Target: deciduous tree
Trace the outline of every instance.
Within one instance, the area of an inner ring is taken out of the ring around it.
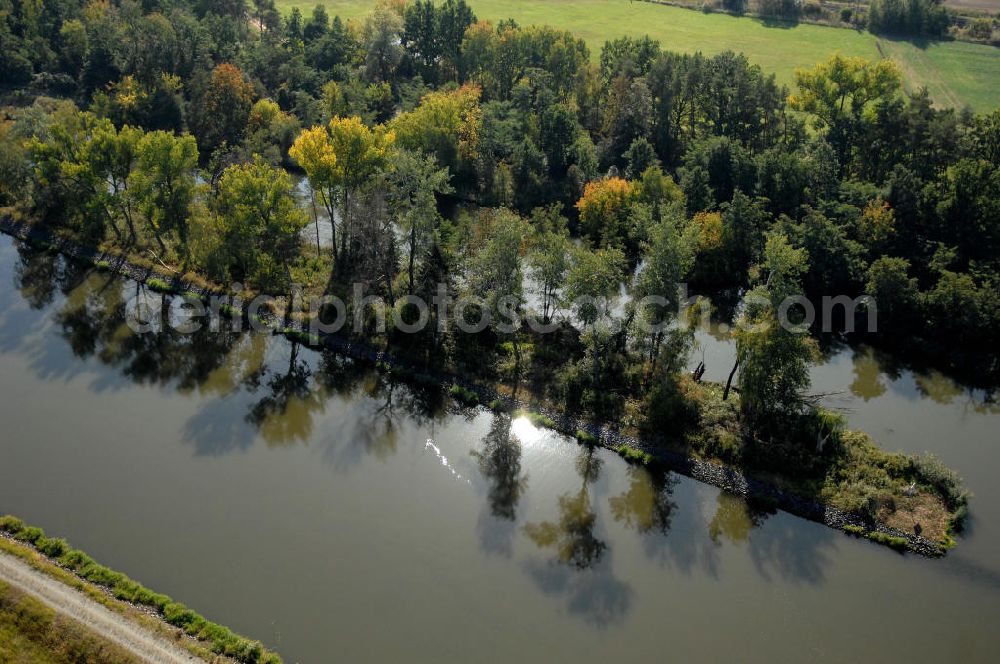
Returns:
[[[434,232],[440,223],[441,217],[437,209],[437,195],[452,193],[447,169],[439,168],[434,156],[425,156],[401,149],[393,160],[394,166],[388,176],[391,207],[398,226],[406,236],[408,291],[412,296],[416,285],[415,270],[417,258],[428,250],[434,238]]]
[[[249,163],[231,166],[223,172],[213,204],[214,211],[218,216],[223,239],[220,249],[228,258],[229,278],[248,281],[261,290],[272,289],[290,284],[289,263],[297,253],[300,243],[299,233],[306,223],[305,215],[294,199],[290,177],[286,172],[269,165],[258,156]]]
[[[331,220],[335,258],[338,263],[349,261],[357,239],[353,236],[356,212],[352,206],[352,199],[357,192],[387,165],[395,138],[394,134],[380,126],[372,130],[357,117],[346,118],[334,117],[326,127],[316,127],[303,131],[288,153],[305,169],[314,188],[318,192]],[[336,210],[341,211],[342,219],[339,235],[336,222]],[[347,265],[338,265],[341,270]]]
[[[886,100],[896,95],[901,87],[901,78],[898,67],[893,60],[887,59],[872,62],[861,57],[851,57],[835,54],[826,62],[809,69],[795,69],[795,83],[799,91],[788,98],[789,105],[794,109],[806,112],[814,116],[816,126],[829,131],[829,140],[837,152],[841,164],[845,163],[848,149],[866,111],[877,102]]]
[[[198,148],[194,137],[189,135],[177,136],[169,132],[155,131],[144,135],[138,144],[138,158],[130,186],[136,190],[139,206],[162,250],[167,250],[163,238],[167,235],[176,235],[184,252],[188,234],[188,218],[195,191],[195,171],[198,161]]]
[[[617,296],[625,276],[627,265],[623,252],[617,246],[595,250],[579,247],[572,252],[572,258],[566,280],[566,298],[573,304],[576,314],[585,325],[592,326],[599,321],[610,316],[612,300]]]
[[[779,317],[779,308],[785,299],[801,294],[800,278],[808,270],[808,257],[804,249],[794,249],[784,235],[770,234],[767,239],[762,263],[758,271],[760,284],[747,294],[743,311],[735,332],[741,404],[745,423],[751,436],[756,436],[764,426],[775,423],[775,419],[800,413],[804,405],[803,392],[810,385],[809,368],[817,353],[816,342],[803,330],[793,330]]]
[[[194,129],[201,149],[209,153],[224,144],[236,145],[244,134],[254,97],[253,86],[245,79],[241,70],[232,64],[224,63],[215,67],[206,87],[201,93],[193,110]]]

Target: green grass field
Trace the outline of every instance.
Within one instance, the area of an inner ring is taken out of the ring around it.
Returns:
[[[659,40],[663,48],[674,51],[712,54],[729,49],[743,52],[766,71],[775,73],[780,82],[790,85],[795,67],[811,66],[838,51],[846,55],[859,55],[872,59],[880,58],[879,41],[884,55],[899,60],[908,90],[926,85],[937,103],[943,106],[971,106],[975,111],[988,112],[1000,106],[1000,48],[961,42],[942,42],[919,48],[911,43],[891,41],[864,32],[806,24],[792,26],[767,24],[755,19],[703,13],[682,8],[621,0],[468,0],[480,19],[496,20],[511,17],[523,24],[546,24],[571,31],[586,39],[596,57],[605,40],[625,35],[636,36],[647,34]],[[277,0],[278,6],[285,12],[298,5],[306,16],[318,1],[326,6],[331,16],[337,14],[344,18],[363,18],[374,4],[374,0]]]

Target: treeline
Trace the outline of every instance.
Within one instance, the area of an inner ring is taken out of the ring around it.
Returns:
[[[848,24],[860,28],[867,28],[871,33],[911,36],[944,37],[948,35],[953,18],[953,11],[944,6],[943,0],[871,0],[863,5],[859,3],[847,4],[825,4],[817,1],[791,0],[720,0],[714,3],[680,3],[692,9],[711,11],[713,6],[731,14],[740,15],[750,11],[763,18],[793,22],[803,18],[830,24]],[[992,22],[989,18],[977,19],[973,16],[970,20],[968,30],[956,32],[976,40],[988,40],[992,33]]]
[[[2,18],[5,42],[28,63],[0,133],[0,197],[54,227],[225,282],[238,280],[256,290],[283,292],[297,282],[309,290],[346,296],[354,283],[393,302],[403,295],[473,295],[502,322],[509,311],[498,296],[536,290],[541,317],[558,325],[548,336],[496,325],[465,335],[450,321],[431,320],[420,334],[386,333],[385,341],[429,363],[488,376],[529,381],[538,395],[597,418],[636,423],[660,432],[694,424],[757,447],[756,459],[790,468],[818,461],[802,444],[838,428],[805,395],[816,344],[773,323],[781,299],[796,293],[878,297],[879,327],[873,337],[918,350],[929,340],[940,357],[967,356],[983,374],[997,375],[994,333],[1000,317],[995,295],[1000,284],[1000,112],[984,116],[934,107],[925,91],[905,97],[894,63],[839,57],[797,73],[793,94],[738,53],[676,55],[648,37],[606,42],[596,65],[584,41],[557,29],[478,21],[463,0],[380,3],[361,24],[330,19],[323,8],[281,17],[270,3],[170,1],[121,4],[58,2],[42,15],[17,2]],[[673,323],[676,283],[686,281],[702,292],[750,290],[771,307],[747,307],[738,314],[757,331],[737,337],[738,371],[716,410],[705,409],[680,374],[692,339],[680,331],[645,332],[639,322]],[[333,246],[323,250],[300,231],[326,211]],[[649,295],[665,295],[671,307],[612,307],[623,283],[634,303]],[[786,455],[763,454],[760,441],[787,441]],[[297,191],[288,171],[307,174],[308,184]],[[368,311],[367,337],[378,336],[375,312]],[[412,322],[417,312],[399,304],[400,318]],[[36,96],[61,91],[67,101]]]
[[[871,32],[876,33],[931,36],[938,37],[946,35],[951,21],[951,16],[941,0],[872,0],[868,10],[868,26]]]
[[[119,130],[110,119],[76,109],[72,104],[56,103],[48,115],[44,128],[37,128],[33,138],[23,143],[24,157],[35,167],[34,212],[43,219],[75,229],[81,239],[100,245],[109,234],[120,247],[138,247],[148,240],[158,261],[177,260],[220,281],[243,281],[262,291],[282,291],[291,278],[287,266],[301,251],[299,233],[306,223],[306,215],[295,200],[288,172],[270,165],[258,153],[222,168],[211,185],[199,182],[199,150],[192,135],[123,125]],[[265,100],[254,105],[251,125],[267,115],[282,115],[276,104]]]

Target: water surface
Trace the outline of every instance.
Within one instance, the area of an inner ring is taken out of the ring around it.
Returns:
[[[939,374],[898,369],[869,349],[838,348],[813,372],[814,386],[889,449],[934,452],[964,475],[974,494],[969,530],[953,553],[940,562],[902,555],[783,513],[765,514],[718,490],[675,475],[653,477],[602,450],[588,452],[569,439],[482,411],[459,409],[434,394],[411,390],[349,363],[263,334],[133,335],[124,324],[124,307],[137,286],[19,246],[2,236],[0,253],[0,509],[64,537],[107,564],[280,651],[289,662],[366,661],[761,661],[994,661],[1000,640],[995,624],[1000,611],[1000,514],[998,409],[983,392],[966,390]],[[733,357],[727,340],[700,333],[709,379],[724,379]]]

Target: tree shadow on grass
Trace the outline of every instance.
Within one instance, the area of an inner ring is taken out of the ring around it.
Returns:
[[[797,18],[760,17],[759,18],[753,19],[759,24],[766,28],[777,29],[791,29],[799,26],[800,22]]]
[[[878,40],[895,43],[906,43],[911,45],[922,51],[927,50],[930,46],[951,41],[946,39],[936,39],[920,35],[884,34],[875,34],[874,37]]]

